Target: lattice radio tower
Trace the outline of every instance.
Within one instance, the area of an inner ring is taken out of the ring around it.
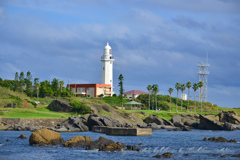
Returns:
[[[207,80],[209,73],[209,71],[207,70],[210,65],[208,63],[208,55],[207,53],[206,63],[200,62],[198,64],[199,69],[198,73],[199,77],[199,81],[202,81],[203,82],[203,86],[201,92],[199,92],[199,100],[205,102],[207,101]]]

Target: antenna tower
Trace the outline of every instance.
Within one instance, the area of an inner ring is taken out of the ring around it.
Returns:
[[[199,77],[199,81],[202,81],[203,82],[203,86],[201,91],[199,93],[199,97],[200,101],[206,102],[207,100],[207,78],[209,74],[209,71],[207,70],[210,65],[208,63],[208,52],[207,54],[206,63],[200,62],[198,64],[199,69],[198,73]]]

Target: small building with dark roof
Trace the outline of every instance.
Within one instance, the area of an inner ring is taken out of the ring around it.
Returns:
[[[126,93],[125,91],[124,96],[130,99],[135,99],[136,98],[141,94],[147,94],[149,93],[138,90],[132,90],[127,92]]]

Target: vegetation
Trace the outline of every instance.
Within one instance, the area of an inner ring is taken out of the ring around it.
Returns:
[[[7,88],[15,92],[25,93],[28,97],[54,97],[52,96],[59,97],[57,96],[65,97],[69,97],[73,94],[65,87],[63,87],[64,83],[62,80],[60,82],[58,79],[54,78],[52,81],[52,82],[46,80],[41,82],[39,82],[39,78],[35,78],[34,80],[34,84],[32,81],[32,76],[30,71],[28,71],[25,78],[23,71],[20,74],[17,72],[16,71],[14,80],[2,80],[0,77],[0,86]]]
[[[173,88],[169,88],[168,93],[169,91],[170,97],[170,113],[171,111],[171,95],[173,91]]]
[[[75,112],[79,113],[80,114],[87,114],[91,112],[89,111],[91,111],[89,106],[85,105],[83,102],[74,100],[72,99],[70,99],[70,104]]]
[[[175,86],[175,87],[177,91],[177,96],[176,107],[176,111],[177,113],[177,109],[178,97],[178,90],[179,92],[181,85],[180,87],[180,83],[176,83]]]
[[[120,87],[119,91],[119,95],[121,99],[122,105],[122,110],[123,108],[123,92],[124,94],[123,83],[124,78],[121,73],[118,78],[119,82],[118,86]]]

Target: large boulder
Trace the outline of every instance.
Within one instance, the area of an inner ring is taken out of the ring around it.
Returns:
[[[169,125],[173,126],[173,124],[171,122],[164,119],[156,115],[150,115],[142,121],[146,122],[144,123],[156,123],[158,125]]]
[[[178,123],[181,122],[181,121],[183,117],[180,115],[177,114],[173,116],[170,121],[173,123],[178,122]]]
[[[70,104],[68,100],[64,99],[57,99],[59,100],[54,100],[49,104],[48,108],[51,110],[59,112],[72,112],[73,110],[73,109]]]
[[[119,123],[119,121],[109,117],[97,114],[91,114],[88,118],[87,122],[89,126],[90,129],[90,131],[93,126],[104,126],[119,127],[123,125]]]
[[[62,145],[64,142],[63,138],[61,137],[60,133],[44,128],[43,129],[37,130],[31,134],[30,138],[29,139],[30,146],[31,145],[43,146],[46,145]]]
[[[125,144],[119,142],[115,143],[114,141],[107,139],[101,136],[100,136],[98,140],[92,142],[88,145],[86,146],[86,150],[90,150],[97,149],[100,151],[108,151],[112,152],[126,150],[136,151],[140,151],[141,149],[138,147],[134,145],[129,145],[125,146]]]
[[[201,115],[199,116],[200,118],[200,124],[198,126],[199,129],[212,130],[225,130],[222,123],[218,122],[217,122],[206,117],[206,116]]]
[[[89,131],[88,121],[87,123],[88,118],[87,116],[84,116],[80,117],[69,117],[68,120],[66,120],[56,126],[55,125],[55,130],[58,131],[62,132],[66,131],[65,132],[69,131],[74,132],[82,132]]]
[[[234,124],[240,124],[240,115],[238,114],[234,111],[222,111],[219,115],[219,121],[224,122],[228,122]]]
[[[92,138],[91,137],[83,136],[85,137],[80,136],[76,136],[74,137],[73,137],[69,140],[64,143],[64,147],[68,147],[71,148],[76,147],[80,147],[82,148],[88,145],[93,142]]]

